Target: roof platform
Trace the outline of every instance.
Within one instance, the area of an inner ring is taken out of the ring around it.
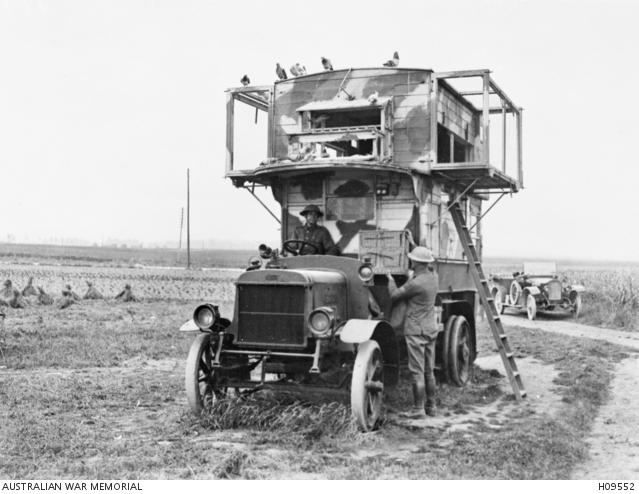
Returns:
[[[458,187],[467,188],[471,192],[481,193],[502,192],[506,191],[513,192],[517,192],[520,187],[518,180],[490,165],[483,163],[463,162],[465,163],[458,163],[436,164],[431,166],[431,174],[442,179],[447,182],[456,184]]]

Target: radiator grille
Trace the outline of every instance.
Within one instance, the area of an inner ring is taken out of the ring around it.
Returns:
[[[550,281],[546,286],[549,300],[561,300],[562,296],[562,285],[560,281],[554,280],[556,281]]]
[[[238,285],[239,304],[238,323],[238,343],[253,344],[278,347],[294,346],[299,347],[304,346],[305,342],[304,335],[304,287],[287,285]]]

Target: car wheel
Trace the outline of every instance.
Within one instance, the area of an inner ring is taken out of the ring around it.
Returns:
[[[581,312],[582,308],[582,301],[581,294],[577,293],[574,300],[573,305],[573,312],[574,318],[578,318]]]
[[[185,369],[185,384],[188,403],[194,413],[199,413],[205,408],[210,406],[216,398],[217,386],[217,376],[212,367],[212,360],[215,349],[215,344],[211,345],[211,334],[203,333],[198,335],[191,345],[187,359]]]
[[[498,314],[503,314],[503,313],[505,309],[503,301],[503,296],[502,291],[500,287],[495,287],[492,291],[492,295],[494,299],[494,303],[497,310]]]
[[[450,354],[449,350],[450,346],[450,339],[453,325],[458,315],[451,315],[446,321],[442,337],[441,365],[443,381],[447,382],[451,382],[451,379],[449,369],[449,362]]]
[[[351,406],[352,414],[361,430],[365,432],[370,431],[376,428],[380,419],[383,399],[383,362],[381,350],[377,342],[373,340],[367,340],[359,345],[353,369],[351,384]]]
[[[532,321],[536,318],[537,308],[536,300],[535,299],[533,295],[529,294],[528,294],[526,298],[526,308],[528,319]]]
[[[466,385],[470,378],[471,370],[470,325],[464,316],[457,316],[452,327],[450,336],[448,366],[448,373],[452,384],[461,387]]]

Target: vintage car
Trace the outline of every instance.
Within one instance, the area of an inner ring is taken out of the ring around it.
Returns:
[[[555,263],[524,263],[522,272],[516,272],[511,275],[491,275],[492,291],[496,306],[502,314],[507,306],[520,310],[525,310],[529,319],[534,321],[538,310],[545,311],[562,310],[571,312],[576,319],[581,313],[583,285],[569,284],[566,279],[560,279],[557,272]]]
[[[271,257],[256,269],[257,261],[251,258],[248,269],[237,279],[234,315],[232,319],[222,317],[216,305],[204,304],[196,308],[192,319],[182,326],[181,331],[198,331],[187,358],[185,379],[188,402],[194,412],[199,413],[216,399],[225,396],[229,389],[249,393],[262,389],[349,398],[353,416],[363,431],[374,430],[381,418],[384,391],[398,384],[401,340],[391,325],[391,310],[386,277],[373,274],[373,267],[367,259],[363,262],[355,258],[325,255],[282,256],[275,250],[261,250]],[[454,385],[463,386],[469,381],[476,346],[472,306],[462,301],[446,301],[440,319],[446,321],[437,343],[437,374]],[[284,241],[284,249],[297,253],[303,241]],[[406,280],[406,276],[397,275],[399,285]]]

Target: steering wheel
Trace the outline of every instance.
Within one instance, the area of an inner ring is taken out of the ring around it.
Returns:
[[[304,247],[312,247],[313,251],[308,255],[318,254],[320,251],[320,247],[318,244],[304,240],[298,240],[292,239],[290,240],[286,240],[283,244],[283,249],[295,256],[301,255],[301,252]]]

